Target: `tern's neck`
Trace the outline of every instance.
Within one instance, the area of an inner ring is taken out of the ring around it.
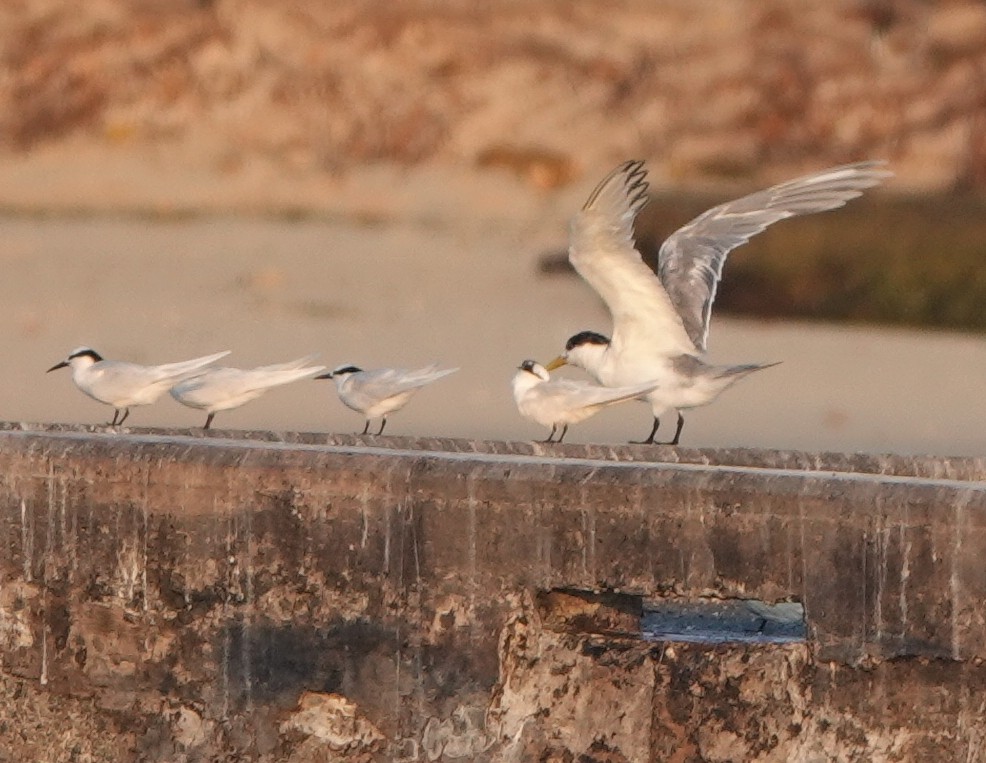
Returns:
[[[581,345],[568,351],[566,356],[569,364],[581,368],[598,380],[600,370],[604,363],[606,353],[609,348],[608,344],[594,344]]]
[[[90,357],[86,356],[74,357],[69,361],[71,372],[74,380],[85,377],[96,362]]]
[[[537,376],[527,371],[521,370],[514,375],[512,382],[513,394],[517,400],[529,391],[544,381]]]

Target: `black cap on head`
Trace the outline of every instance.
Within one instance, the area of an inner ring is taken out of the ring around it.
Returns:
[[[586,344],[609,345],[610,339],[596,332],[590,331],[583,331],[572,336],[567,342],[565,347],[566,351],[570,351],[575,347]]]
[[[94,350],[90,348],[80,348],[71,353],[68,358],[70,360],[77,357],[90,357],[95,362],[99,362],[103,360],[102,356],[100,355]]]
[[[315,380],[326,379],[332,379],[339,375],[343,375],[353,373],[358,373],[362,371],[362,369],[353,365],[346,364],[348,365],[342,365],[334,369],[333,371],[320,374],[314,377]]]
[[[47,372],[49,372],[69,366],[72,359],[80,357],[90,357],[95,363],[103,360],[102,356],[90,348],[86,347],[79,347],[71,351],[67,359],[49,368]]]
[[[534,373],[534,369],[536,362],[532,360],[525,360],[520,364],[519,369],[529,372]]]

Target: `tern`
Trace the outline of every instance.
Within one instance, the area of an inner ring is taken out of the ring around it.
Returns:
[[[338,396],[344,405],[364,415],[367,422],[361,434],[367,434],[372,419],[383,418],[377,434],[382,434],[387,422],[388,415],[401,409],[418,389],[459,370],[458,368],[439,369],[437,364],[414,370],[388,368],[371,370],[365,370],[350,364],[343,364],[331,372],[314,377],[316,379],[331,379],[335,381]]]
[[[543,365],[532,360],[524,360],[512,380],[513,395],[519,411],[524,416],[540,424],[551,427],[551,432],[544,442],[551,443],[557,430],[561,426],[561,432],[556,442],[561,443],[570,424],[578,423],[594,415],[604,407],[636,398],[655,389],[657,383],[653,382],[622,387],[607,387],[589,383],[565,379],[551,380],[549,373]]]
[[[642,161],[628,161],[611,172],[595,189],[571,223],[569,259],[574,268],[602,298],[611,313],[613,329],[611,338],[589,330],[577,333],[567,341],[565,352],[546,366],[549,372],[567,363],[582,368],[603,385],[617,387],[653,380],[659,384],[647,397],[654,418],[650,434],[642,443],[653,444],[663,412],[677,411],[677,430],[669,444],[677,445],[685,422],[681,411],[709,403],[730,385],[752,372],[775,364],[713,366],[704,361],[713,302],[727,254],[772,224],[789,217],[835,209],[891,176],[880,161],[868,161],[831,168],[759,191],[708,210],[672,234],[660,248],[656,273],[644,262],[634,243],[633,222],[648,200],[646,174]]]
[[[154,366],[147,366],[122,361],[106,360],[94,350],[88,347],[80,347],[71,351],[66,359],[48,369],[48,373],[64,367],[70,367],[73,381],[80,390],[90,397],[114,408],[114,416],[109,426],[122,425],[128,416],[130,407],[152,404],[168,389],[182,380],[201,372],[203,368],[229,354],[229,350],[191,360]]]
[[[236,408],[259,397],[274,387],[290,383],[317,374],[326,369],[323,365],[309,366],[315,356],[308,356],[292,361],[249,369],[226,367],[210,368],[195,376],[184,380],[171,388],[170,393],[175,400],[188,407],[203,410],[208,414],[203,429],[209,429],[217,412]]]

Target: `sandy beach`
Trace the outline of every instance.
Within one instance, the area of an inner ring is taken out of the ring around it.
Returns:
[[[538,256],[566,247],[566,223],[598,178],[626,157],[646,158],[654,190],[745,192],[816,169],[863,158],[886,158],[897,176],[879,191],[973,192],[985,186],[980,76],[986,12],[976,3],[918,6],[883,13],[849,4],[805,9],[796,3],[589,3],[573,14],[567,4],[501,2],[482,9],[457,3],[268,6],[248,0],[182,5],[100,3],[75,11],[40,1],[4,6],[5,56],[10,75],[1,83],[0,192],[4,380],[0,387],[0,417],[14,420],[100,422],[113,413],[76,391],[67,375],[42,372],[82,343],[110,357],[158,364],[230,348],[232,365],[267,364],[317,352],[326,365],[461,365],[461,372],[423,392],[390,422],[388,431],[484,438],[536,438],[546,433],[518,416],[508,389],[513,369],[525,358],[549,360],[578,329],[609,330],[608,317],[589,287],[570,275],[538,275]],[[683,444],[955,454],[982,453],[986,346],[977,335],[732,320],[714,315],[709,348],[713,362],[782,362],[739,383],[712,405],[688,414]],[[304,381],[216,419],[216,427],[353,431],[363,422],[336,400],[330,383]],[[570,440],[624,441],[645,436],[650,420],[645,406],[632,404],[605,412],[569,433]],[[131,425],[200,425],[205,416],[168,400],[131,412]]]
[[[13,421],[107,422],[113,411],[81,395],[66,372],[43,374],[75,345],[89,344],[107,357],[155,364],[230,349],[229,364],[243,367],[281,361],[316,352],[325,365],[416,366],[437,361],[463,370],[420,393],[388,426],[389,433],[532,440],[546,434],[516,413],[508,385],[514,369],[523,358],[551,359],[571,333],[586,328],[609,331],[608,316],[592,291],[576,277],[538,275],[538,256],[565,243],[567,218],[585,191],[578,187],[547,196],[503,174],[375,169],[352,175],[321,198],[322,210],[305,219],[237,214],[243,200],[226,193],[227,208],[206,216],[154,215],[168,201],[134,193],[130,213],[15,215],[4,218],[0,251],[5,273],[0,292],[7,328],[0,338],[7,376],[0,388],[0,416]],[[986,344],[972,335],[737,320],[713,316],[709,355],[715,362],[782,362],[741,382],[713,404],[688,414],[682,443],[692,446],[741,446],[900,453],[981,454],[986,446],[982,386],[986,373]],[[325,431],[359,431],[363,420],[338,402],[330,382],[303,381],[275,391],[243,408],[218,415],[214,427]],[[645,435],[650,421],[646,407],[635,403],[608,410],[568,433],[571,441],[619,442]],[[132,411],[132,426],[198,426],[205,416],[164,397],[157,405]]]

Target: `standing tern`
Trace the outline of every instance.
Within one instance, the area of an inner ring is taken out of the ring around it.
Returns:
[[[727,254],[776,222],[794,216],[836,209],[892,175],[876,160],[831,168],[759,191],[708,210],[672,234],[660,248],[656,273],[644,262],[634,243],[633,222],[648,199],[646,173],[642,161],[628,161],[611,172],[595,189],[571,223],[569,259],[574,268],[605,301],[613,321],[612,338],[587,330],[569,338],[565,352],[545,367],[550,371],[567,363],[584,369],[603,385],[617,387],[654,379],[659,385],[646,396],[654,416],[652,429],[644,443],[653,444],[662,412],[677,411],[677,428],[670,444],[678,444],[684,421],[681,411],[709,403],[726,388],[751,372],[773,365],[712,366],[701,359],[705,352],[713,303]]]
[[[306,366],[313,361],[314,355],[292,361],[249,369],[225,367],[209,368],[200,374],[182,381],[171,388],[170,393],[175,400],[186,406],[206,411],[207,418],[203,428],[209,429],[217,412],[236,408],[259,397],[272,388],[315,375],[324,370],[325,366]]]
[[[113,406],[114,414],[110,426],[122,425],[129,414],[130,407],[152,404],[166,391],[176,383],[200,372],[206,366],[229,354],[229,350],[186,361],[154,366],[146,366],[122,361],[106,360],[93,349],[86,347],[80,347],[71,351],[67,359],[51,367],[48,372],[65,367],[71,367],[73,381],[80,390],[97,401]]]
[[[519,411],[524,416],[540,424],[551,427],[551,432],[544,442],[551,443],[559,426],[563,428],[557,442],[561,444],[570,424],[578,423],[592,416],[604,407],[636,398],[655,389],[657,383],[653,382],[622,387],[609,387],[565,379],[552,381],[546,368],[533,360],[524,360],[512,380],[513,395]]]
[[[363,414],[366,418],[366,424],[361,434],[367,434],[372,419],[383,418],[377,434],[382,434],[389,414],[401,409],[418,389],[459,370],[458,368],[441,369],[435,364],[416,370],[394,369],[390,368],[371,370],[365,370],[350,364],[343,364],[331,372],[314,377],[316,379],[334,379],[339,399],[349,408]]]

